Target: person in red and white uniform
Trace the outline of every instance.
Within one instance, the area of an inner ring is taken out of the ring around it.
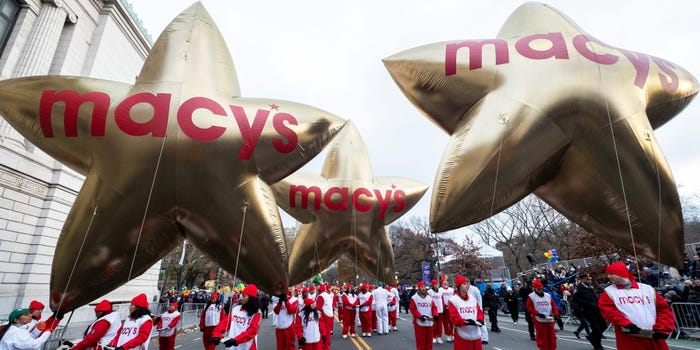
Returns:
[[[200,318],[199,327],[201,332],[203,332],[202,339],[203,345],[205,350],[214,350],[216,346],[211,341],[213,331],[219,323],[222,316],[222,308],[219,302],[219,296],[217,293],[213,293],[205,306]]]
[[[296,320],[295,325],[299,345],[302,350],[320,350],[324,349],[324,345],[329,341],[323,320],[322,319],[322,312],[319,312],[313,299],[308,298],[304,300],[304,306],[300,311]]]
[[[43,333],[48,331],[52,332],[58,325],[63,316],[61,313],[55,313],[51,316],[45,321],[40,321],[45,307],[44,304],[36,300],[31,300],[29,307],[32,318],[30,322],[24,326],[30,333],[33,338],[37,338]]]
[[[371,337],[372,329],[372,313],[371,306],[374,299],[371,293],[367,290],[368,288],[366,284],[361,284],[360,289],[360,293],[358,294],[358,298],[360,307],[359,311],[359,315],[362,333],[362,336]]]
[[[257,287],[253,284],[247,284],[239,297],[239,304],[233,307],[228,315],[222,318],[219,324],[215,329],[212,335],[212,342],[217,345],[222,342],[227,350],[257,350],[256,339],[262,314],[260,310],[261,305],[257,296],[258,292]]]
[[[557,346],[554,325],[554,319],[559,316],[559,312],[555,302],[549,294],[544,292],[542,283],[538,280],[534,280],[532,284],[534,291],[528,297],[526,303],[526,310],[532,317],[534,324],[536,335],[536,343],[539,349],[544,350],[555,350]]]
[[[115,347],[115,350],[127,350],[132,349],[147,350],[153,325],[151,314],[148,308],[149,304],[146,295],[142,293],[133,298],[129,307],[130,314],[119,329],[116,336],[109,344],[110,347]]]
[[[442,279],[440,290],[440,293],[442,297],[443,303],[443,314],[440,318],[440,322],[442,325],[444,332],[447,341],[450,342],[454,341],[453,332],[453,327],[450,319],[448,307],[447,307],[449,299],[454,295],[455,291],[452,287],[449,287],[449,282],[447,276]]]
[[[421,281],[417,283],[418,292],[412,296],[410,301],[409,310],[413,317],[414,334],[416,339],[416,350],[431,350],[433,347],[433,330],[434,322],[438,320],[438,311],[435,303],[428,293],[425,283]]]
[[[667,302],[649,285],[642,283],[636,282],[632,274],[622,262],[616,262],[605,268],[611,285],[605,288],[604,292],[600,295],[598,302],[602,317],[615,326],[616,343],[617,349],[668,349],[666,339],[675,327],[674,315]]]
[[[343,316],[344,312],[343,309],[342,298],[345,293],[345,287],[346,286],[342,285],[333,293],[333,300],[335,307],[337,311],[337,315],[339,323],[342,325],[343,321]]]
[[[118,331],[121,326],[121,321],[118,313],[113,311],[111,302],[107,300],[102,300],[96,305],[94,310],[96,319],[88,328],[85,333],[85,337],[79,342],[74,345],[71,349],[78,350],[101,350],[106,345],[110,343],[116,336]]]
[[[438,312],[438,319],[434,322],[433,337],[433,343],[443,344],[442,335],[442,324],[439,317],[444,311],[442,295],[437,280],[433,279],[431,283],[430,289],[428,291],[428,295],[432,298],[436,305]]]
[[[342,298],[343,308],[344,308],[343,313],[343,326],[342,337],[346,338],[349,336],[356,337],[355,324],[356,313],[359,308],[359,299],[352,285],[348,284],[346,291]]]
[[[455,285],[457,290],[448,300],[446,309],[450,320],[450,325],[454,324],[455,328],[454,333],[454,350],[482,350],[482,344],[480,327],[484,322],[484,313],[479,304],[477,299],[469,294],[470,285],[465,277],[458,275],[455,279]]]
[[[273,311],[277,316],[275,330],[277,350],[295,350],[295,337],[294,324],[298,309],[299,301],[297,296],[298,292],[296,288],[293,291],[293,295],[282,294],[280,295],[278,304],[274,307]]]
[[[167,311],[160,316],[156,324],[156,327],[159,333],[159,350],[174,350],[175,340],[177,333],[177,326],[181,319],[181,316],[178,310],[178,302],[173,302],[169,304]]]
[[[322,335],[324,335],[326,340],[323,344],[322,348],[326,350],[330,349],[331,337],[331,330],[333,326],[333,318],[334,314],[333,309],[333,297],[330,293],[330,291],[324,283],[318,286],[318,293],[316,299],[316,309],[320,311],[320,322],[321,320],[323,330]]]
[[[396,330],[397,322],[398,298],[391,290],[389,294],[389,298],[387,301],[387,306],[388,326],[388,330]],[[390,290],[396,289],[389,286]]]
[[[397,331],[398,331],[397,324],[398,315],[400,311],[401,307],[401,303],[399,290],[397,288],[398,284],[396,281],[393,286],[390,290],[390,291],[394,296],[395,297],[394,302],[395,311],[393,312],[393,316],[392,316],[390,311],[390,330]],[[393,317],[393,323],[392,325],[391,321]]]

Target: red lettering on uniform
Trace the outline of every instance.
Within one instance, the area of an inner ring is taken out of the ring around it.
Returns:
[[[205,142],[213,141],[222,136],[225,131],[225,127],[211,126],[207,128],[199,128],[193,121],[193,114],[198,109],[206,109],[218,116],[226,116],[226,111],[221,105],[210,99],[202,97],[196,97],[186,100],[178,110],[177,116],[178,124],[184,133],[191,138],[198,141]]]
[[[469,48],[469,70],[473,70],[482,68],[483,53],[482,52],[484,44],[490,44],[494,45],[495,63],[497,65],[509,63],[509,54],[507,42],[502,39],[491,39],[487,40],[472,40],[449,44],[446,45],[445,62],[445,72],[446,76],[456,74],[457,70],[457,54],[460,48]]]
[[[272,143],[275,149],[281,153],[288,153],[293,151],[298,144],[298,136],[294,131],[284,124],[298,125],[297,121],[291,114],[285,113],[278,113],[273,116],[273,126],[280,136],[285,137],[286,142],[278,138],[273,138]]]
[[[246,114],[242,107],[233,105],[230,105],[230,108],[238,125],[243,140],[243,144],[239,153],[239,160],[249,160],[258,142],[270,112],[266,110],[258,110],[253,121],[252,126],[248,123],[248,119]]]
[[[39,119],[43,135],[48,138],[54,137],[52,126],[52,110],[54,105],[60,102],[64,103],[64,131],[66,137],[74,137],[78,136],[77,127],[78,112],[82,105],[86,103],[92,103],[91,132],[91,136],[104,136],[105,130],[105,124],[110,103],[110,96],[101,92],[90,92],[80,95],[75,91],[67,90],[58,92],[51,90],[44,90],[39,103]]]
[[[553,57],[556,59],[568,59],[569,57],[565,41],[561,33],[549,33],[547,34],[535,34],[523,37],[516,42],[515,47],[518,52],[524,57],[532,59],[545,59]],[[548,40],[552,45],[549,49],[543,50],[537,50],[532,48],[530,43],[535,40]]]
[[[117,126],[128,135],[137,136],[141,136],[149,134],[156,137],[165,137],[167,129],[169,108],[171,94],[166,94],[139,93],[126,98],[115,108],[114,117]],[[153,109],[153,113],[149,121],[142,122],[138,122],[133,119],[131,115],[131,111],[134,106],[141,103],[150,105]]]

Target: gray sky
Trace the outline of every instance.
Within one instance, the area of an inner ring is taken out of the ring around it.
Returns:
[[[523,1],[383,0],[332,1],[326,0],[261,0],[255,1],[203,0],[203,4],[217,24],[227,42],[237,70],[242,96],[281,99],[312,105],[354,122],[366,144],[375,176],[400,176],[425,182],[432,187],[437,169],[449,137],[414,108],[391,79],[381,60],[396,53],[418,46],[441,41],[494,38],[504,22]],[[589,34],[610,45],[663,58],[684,68],[700,79],[700,45],[698,20],[700,0],[644,1],[595,0],[579,1],[553,0],[546,2],[564,13]],[[700,97],[674,119],[655,132],[683,194],[700,193],[700,155],[698,137],[700,130]],[[129,0],[154,40],[174,17],[194,2],[190,0]],[[428,217],[431,189],[403,219],[413,216]],[[301,170],[318,174],[326,154],[322,153]],[[294,221],[285,216],[285,227]]]

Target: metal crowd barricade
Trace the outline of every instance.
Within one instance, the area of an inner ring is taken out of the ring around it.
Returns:
[[[83,338],[84,333],[94,320],[94,313],[91,308],[83,308],[73,311],[77,313],[93,313],[90,317],[91,321],[71,321],[64,325],[59,325],[44,344],[41,350],[54,350],[61,345],[63,340],[67,340],[71,341]],[[202,303],[183,303],[180,308],[181,318],[178,328],[180,330],[198,326],[200,316],[206,304]],[[120,313],[120,319],[124,320],[129,314],[129,303],[113,304],[113,311]],[[167,310],[168,304],[164,303],[150,303],[149,308],[154,316],[159,316]],[[151,337],[158,335],[154,326]],[[65,323],[67,319],[72,318],[69,313],[63,321]],[[85,319],[86,315],[81,315],[76,319]]]
[[[680,338],[681,332],[693,337],[700,337],[700,303],[686,303],[676,302],[671,305],[675,320],[676,328],[676,339]]]

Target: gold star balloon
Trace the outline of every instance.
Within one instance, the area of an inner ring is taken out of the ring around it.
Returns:
[[[289,255],[289,277],[292,284],[305,280],[319,273],[344,254],[361,269],[383,281],[392,281],[394,277],[393,250],[384,226],[397,219],[413,207],[427,190],[427,184],[399,177],[373,177],[366,147],[353,123],[348,122],[331,144],[320,175],[298,172],[271,186],[281,208],[303,223],[297,233]]]
[[[571,220],[607,240],[672,265],[679,266],[683,255],[683,222],[677,190],[669,167],[652,131],[679,113],[698,92],[698,83],[686,70],[664,59],[608,45],[586,33],[558,11],[544,4],[526,3],[513,13],[494,39],[441,42],[411,49],[385,59],[385,65],[393,78],[411,102],[451,136],[436,177],[431,204],[431,228],[438,233],[478,222],[503,210],[533,192]]]
[[[47,153],[85,175],[86,179],[68,216],[57,244],[51,276],[51,307],[55,310],[72,310],[93,300],[141,274],[186,238],[226,270],[272,294],[282,292],[287,287],[286,250],[281,222],[273,194],[268,185],[286,177],[314,157],[342,126],[345,121],[322,110],[292,102],[257,98],[241,98],[233,62],[221,34],[201,3],[196,3],[173,20],[155,43],[134,85],[79,77],[45,76],[0,81],[0,113],[24,136]]]

